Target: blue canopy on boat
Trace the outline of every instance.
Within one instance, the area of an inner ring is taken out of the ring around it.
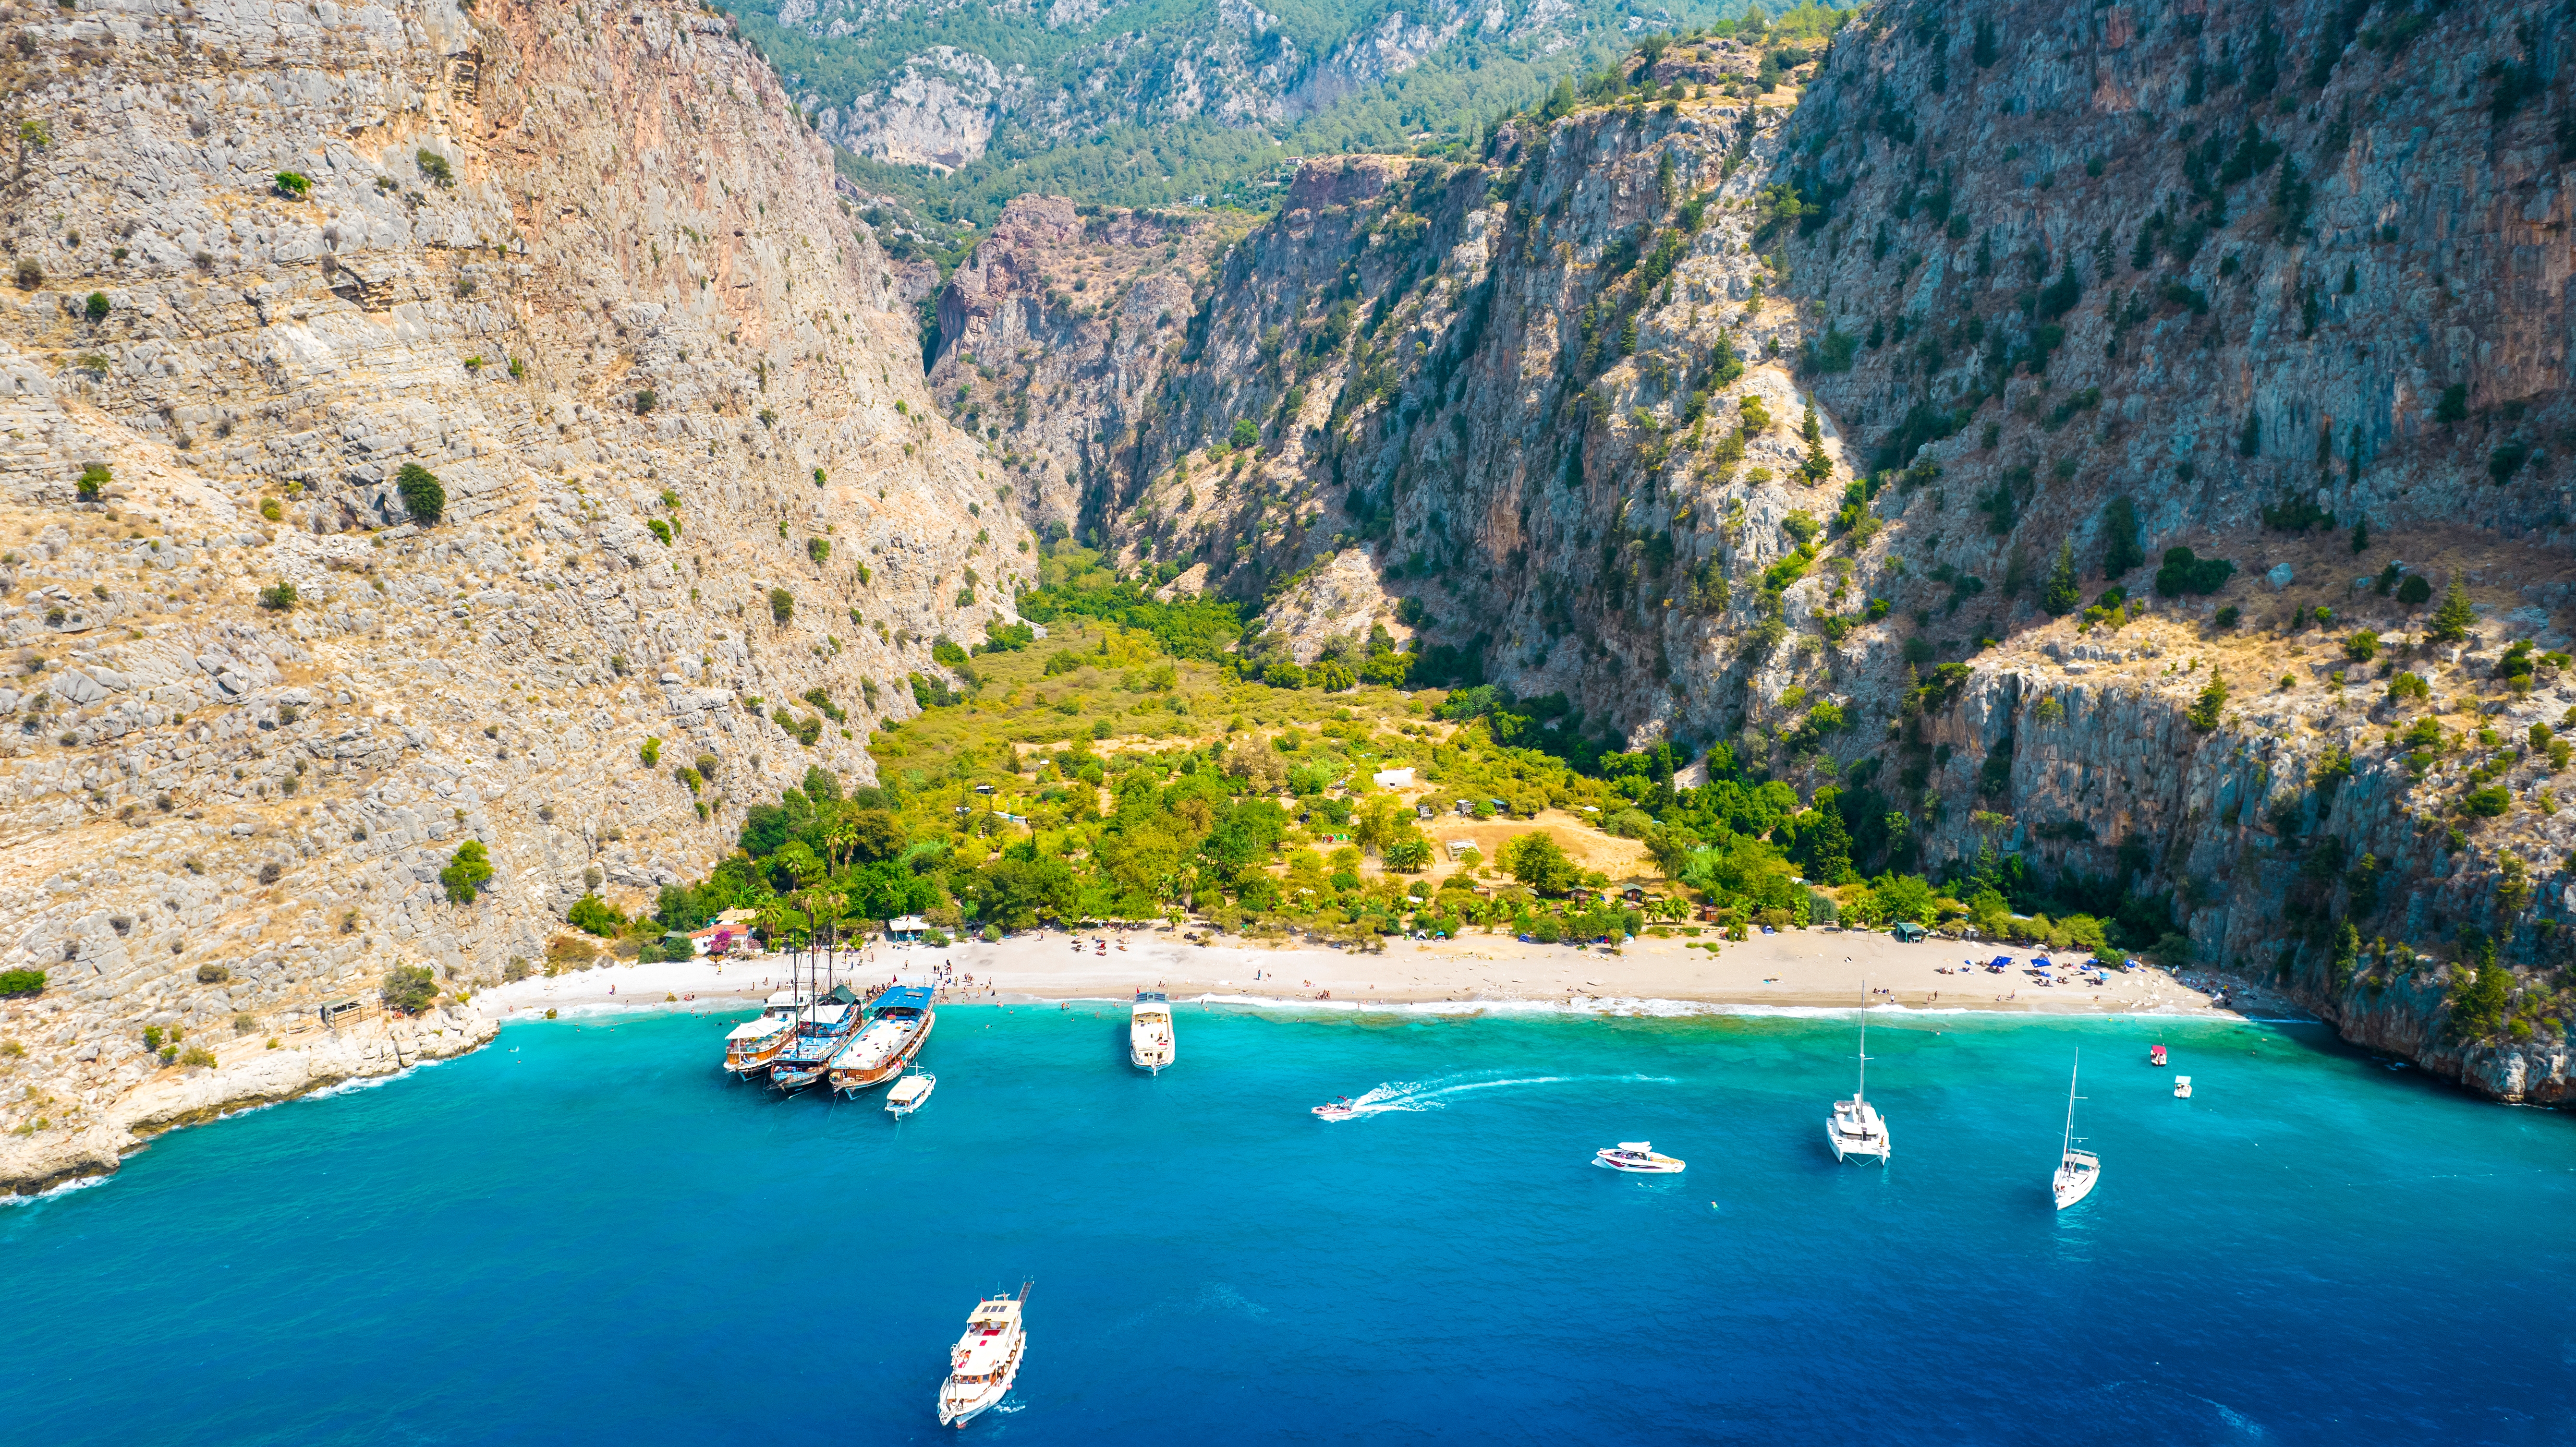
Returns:
[[[894,986],[883,991],[869,1003],[872,1012],[895,1008],[928,1009],[933,999],[933,991],[927,987],[907,986]]]

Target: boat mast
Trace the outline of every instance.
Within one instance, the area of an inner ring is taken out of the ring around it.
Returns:
[[[2061,1162],[2071,1151],[2071,1124],[2072,1106],[2077,1097],[2075,1093],[2078,1075],[2080,1071],[2080,1047],[2076,1053],[2075,1064],[2070,1074],[2070,1089],[2067,1108],[2064,1135],[2062,1139]]]
[[[1866,1060],[1866,1032],[1867,986],[1864,980],[1864,1002],[1860,1015],[1859,1081],[1856,1087],[1854,1102],[1856,1107],[1863,1101],[1865,1094]]]

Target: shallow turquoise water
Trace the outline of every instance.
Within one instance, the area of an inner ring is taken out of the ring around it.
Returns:
[[[2495,1107],[2341,1049],[2314,1027],[1922,1018],[1871,1030],[1872,1085],[1895,1133],[1892,1167],[1836,1166],[1821,1139],[1828,1101],[1850,1086],[1846,1021],[1439,1019],[1182,1011],[1180,1065],[1155,1080],[1126,1067],[1120,1011],[946,1008],[925,1057],[941,1086],[917,1118],[726,1086],[712,1067],[727,1021],[681,1017],[513,1026],[494,1049],[393,1081],[165,1137],[107,1184],[0,1211],[0,1437],[19,1442],[886,1442],[929,1439],[945,1352],[978,1294],[1032,1279],[1030,1355],[1009,1408],[969,1433],[1026,1442],[1258,1441],[2565,1442],[2576,1439],[2576,1118]],[[2089,1062],[2079,1126],[2107,1163],[2094,1198],[2061,1216],[2046,1201],[2071,1054]],[[1305,1108],[1387,1082],[1420,1082],[1443,1106],[1326,1125]],[[1586,1164],[1595,1147],[1643,1136],[1691,1163],[1680,1179],[1624,1178]],[[2159,1033],[2175,1048],[2165,1071],[2143,1063]],[[2171,1099],[2173,1073],[2194,1075],[2197,1099]]]

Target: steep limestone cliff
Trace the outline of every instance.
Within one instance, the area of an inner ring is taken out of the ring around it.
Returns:
[[[31,127],[1,215],[16,271],[0,313],[1,539],[12,668],[0,776],[9,846],[0,876],[0,968],[46,971],[43,995],[0,1002],[0,1182],[23,1186],[111,1161],[141,1127],[476,1043],[491,1027],[450,998],[373,1053],[294,1033],[321,1003],[370,998],[387,968],[427,965],[452,998],[541,955],[570,903],[593,888],[629,910],[723,854],[750,803],[820,767],[868,779],[867,728],[916,711],[907,684],[939,636],[979,637],[1029,563],[981,448],[932,415],[897,279],[834,195],[830,163],[766,67],[710,11],[652,2],[603,15],[553,3],[254,6],[211,3],[0,11],[9,79]],[[469,840],[488,849],[492,874],[467,904],[439,879]],[[406,463],[434,473],[446,496],[438,518],[399,482]]]
[[[1248,644],[1306,661],[1375,627],[1417,636],[1417,675],[1568,695],[1581,727],[1728,751],[1758,772],[1868,802],[1854,832],[1870,862],[1939,871],[1999,849],[2043,874],[2108,880],[2170,912],[2178,951],[2285,985],[2348,1030],[2508,1098],[2566,1098],[2571,830],[2556,808],[2553,733],[2576,723],[2565,675],[2567,560],[2563,185],[2576,131],[2542,7],[1887,5],[1839,37],[1793,111],[1667,88],[1728,61],[1715,47],[1679,45],[1636,67],[1619,103],[1504,127],[1481,165],[1349,157],[1306,165],[1277,217],[1221,253],[1180,336],[1131,368],[1132,394],[1034,415],[1027,430],[1105,440],[1074,472],[1082,522],[1155,576],[1262,601],[1268,631]],[[2454,629],[2432,607],[2456,581],[2475,615]],[[2473,997],[2489,944],[2507,990]],[[1057,291],[1040,256],[1023,296]],[[2227,567],[2161,566],[2170,547]],[[1026,335],[1062,324],[1032,299]]]

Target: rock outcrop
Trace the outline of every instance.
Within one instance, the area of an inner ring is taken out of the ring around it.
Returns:
[[[632,911],[725,853],[745,809],[818,767],[867,781],[867,728],[916,711],[908,683],[939,637],[978,638],[1030,564],[984,451],[932,414],[898,281],[834,192],[830,161],[765,65],[708,10],[648,2],[606,17],[551,3],[157,7],[138,2],[0,16],[30,135],[0,218],[17,262],[0,308],[0,562],[13,667],[0,775],[10,847],[0,878],[0,969],[45,971],[44,993],[0,1002],[0,1184],[47,1181],[169,1112],[297,1089],[264,1045],[329,1003],[370,1000],[390,967],[427,967],[452,999],[541,956],[570,904],[589,891]],[[440,879],[468,841],[488,850],[490,875],[469,893]],[[435,477],[445,506],[403,483],[407,466]],[[447,1014],[448,1045],[488,1028]],[[307,1083],[364,1070],[347,1062],[308,1069]]]

